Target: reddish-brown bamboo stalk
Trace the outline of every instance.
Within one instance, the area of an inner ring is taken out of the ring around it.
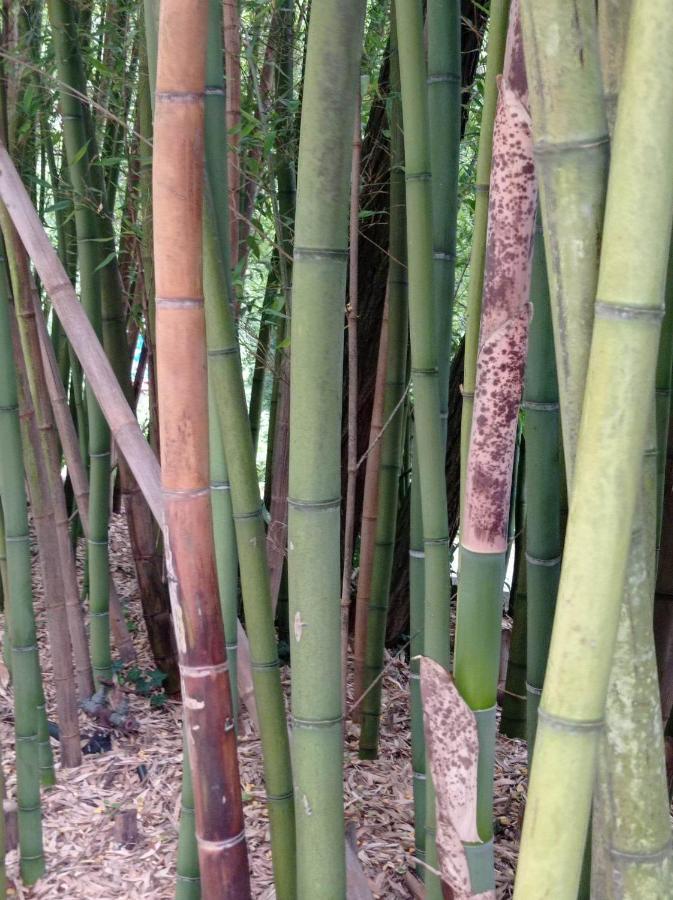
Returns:
[[[381,463],[383,420],[387,366],[388,336],[388,301],[386,296],[382,319],[369,440],[369,450],[366,461],[360,543],[360,561],[357,585],[354,634],[354,680],[353,691],[355,700],[362,695],[364,688],[364,670],[367,635],[367,623],[375,549],[378,511],[379,477]],[[352,715],[359,721],[359,704]]]
[[[161,5],[155,109],[153,191],[156,292],[157,351],[163,494],[166,520],[166,558],[182,679],[186,737],[194,789],[196,828],[202,890],[204,898],[249,898],[250,888],[234,726],[222,618],[219,603],[213,541],[209,483],[206,347],[202,276],[202,232],[204,157],[204,104],[208,0],[163,0]]]
[[[240,203],[241,174],[239,157],[240,145],[241,95],[241,75],[240,56],[241,52],[240,19],[237,0],[224,0],[223,5],[224,46],[226,83],[226,120],[228,136],[228,175],[230,206],[230,260],[232,269],[236,269],[239,259]]]
[[[347,311],[348,404],[347,409],[347,478],[344,523],[344,543],[341,600],[341,640],[343,693],[345,709],[347,676],[349,616],[351,596],[355,523],[355,500],[357,477],[357,424],[358,402],[357,322],[358,314],[358,266],[360,178],[362,141],[361,132],[361,100],[359,89],[356,95],[351,164],[349,276],[349,289]]]

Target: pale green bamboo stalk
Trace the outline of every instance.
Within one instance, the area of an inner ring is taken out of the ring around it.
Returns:
[[[352,129],[366,5],[362,0],[313,0],[308,30],[298,167],[293,276],[288,542],[289,601],[292,665],[293,754],[297,828],[297,872],[299,900],[321,900],[346,895],[343,805],[343,747],[340,634],[340,471],[343,328],[347,258],[347,220]]]
[[[659,390],[653,399],[642,468],[641,485],[631,538],[625,590],[616,641],[606,707],[606,727],[598,755],[598,773],[594,797],[592,897],[631,900],[644,896],[663,896],[671,875],[671,835],[657,667],[652,625],[656,563],[658,488],[663,496],[663,485],[657,486],[657,439],[654,415],[662,416]],[[599,25],[603,79],[609,128],[613,133],[616,109],[632,0],[615,4],[610,0]],[[671,319],[669,310],[662,327],[655,379],[657,388],[667,367],[670,384],[670,337]],[[660,437],[663,423],[658,423]]]
[[[639,900],[644,897],[665,897],[673,876],[671,830],[657,669],[652,629],[655,572],[656,507],[657,474],[653,403],[647,445],[642,464],[643,470],[628,560],[626,584],[620,617],[607,699],[605,734],[601,737],[594,802],[591,895],[596,900]]]
[[[589,817],[597,748],[602,727],[628,557],[628,550],[651,405],[642,399],[651,395],[654,387],[654,364],[658,346],[673,209],[673,61],[667,51],[673,42],[673,23],[664,2],[634,0],[615,130],[602,245],[595,320],[554,631],[542,699],[538,713],[538,730],[515,891],[516,900],[552,895],[560,900],[576,897]],[[556,824],[567,819],[568,796],[573,796],[573,828],[557,829]],[[639,177],[646,159],[649,179]]]

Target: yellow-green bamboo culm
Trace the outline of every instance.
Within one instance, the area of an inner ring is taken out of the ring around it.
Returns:
[[[673,211],[673,62],[668,51],[673,42],[673,23],[664,2],[634,0],[615,129],[602,244],[594,326],[554,629],[538,722],[537,737],[515,889],[516,900],[532,900],[548,894],[563,900],[576,897],[588,824],[598,745],[602,729],[628,559],[628,553],[651,405],[642,399],[652,396]],[[573,795],[574,828],[558,828],[567,818],[567,799]],[[648,180],[639,178],[645,161],[648,167]]]

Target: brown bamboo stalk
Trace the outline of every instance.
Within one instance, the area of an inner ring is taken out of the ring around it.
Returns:
[[[82,456],[78,437],[59,370],[53,346],[49,336],[41,309],[36,303],[36,322],[47,387],[55,422],[73,489],[83,531],[87,540],[89,535],[89,491],[87,471]],[[129,662],[135,659],[137,654],[125,621],[120,599],[113,580],[110,575],[110,622],[117,650],[122,661]]]
[[[54,681],[60,741],[61,763],[63,767],[77,767],[81,762],[81,756],[76,689],[73,669],[71,643],[65,608],[62,576],[51,495],[37,422],[28,384],[24,356],[15,322],[12,322],[12,336],[26,473],[31,509],[36,533],[43,584],[45,613]]]
[[[347,357],[348,379],[347,428],[347,471],[346,500],[344,518],[344,542],[341,599],[341,617],[342,689],[345,710],[346,704],[349,616],[351,599],[355,521],[355,509],[357,474],[358,352],[357,330],[358,308],[358,269],[360,178],[362,144],[361,127],[361,99],[359,88],[356,93],[351,164],[351,175],[349,241],[349,287],[347,309]]]
[[[0,215],[10,263],[14,301],[18,320],[21,345],[38,429],[39,449],[35,447],[38,469],[44,469],[51,507],[53,511],[56,543],[60,570],[61,588],[64,594],[65,612],[75,666],[77,689],[80,699],[88,697],[93,693],[93,678],[83,611],[80,599],[75,560],[69,533],[69,520],[60,470],[60,453],[45,376],[36,323],[35,306],[39,304],[25,250],[5,210],[0,208]]]
[[[203,211],[205,66],[208,0],[165,0],[161,3],[155,110],[153,188],[157,350],[163,494],[166,518],[166,557],[182,679],[186,737],[194,790],[196,829],[202,890],[205,898],[250,898],[248,864],[223,623],[218,596],[209,488],[208,419],[205,323],[202,276],[202,219]]]
[[[228,136],[228,177],[230,204],[230,261],[233,270],[239,262],[239,233],[241,229],[240,204],[241,173],[239,156],[240,150],[241,94],[241,75],[240,56],[241,52],[240,19],[237,0],[224,0],[223,5],[224,47],[226,82],[226,121]]]
[[[388,301],[386,296],[383,310],[369,440],[364,482],[359,564],[356,598],[354,636],[354,697],[359,698],[364,690],[364,671],[367,635],[367,623],[375,549],[378,511],[379,477],[381,464],[383,420],[388,346]],[[359,704],[353,712],[354,719],[359,720]]]

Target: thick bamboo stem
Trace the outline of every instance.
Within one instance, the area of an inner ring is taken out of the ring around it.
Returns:
[[[365,6],[363,0],[318,0],[312,4],[308,35],[299,153],[293,274],[288,545],[289,591],[292,669],[293,753],[297,834],[297,875],[299,900],[345,897],[346,885],[343,807],[343,748],[339,595],[340,581],[340,468],[343,344],[343,317],[347,263],[347,220],[352,127],[361,53]]]
[[[616,121],[603,234],[594,328],[586,383],[559,594],[544,691],[538,714],[538,729],[515,893],[517,900],[552,893],[562,899],[576,896],[588,823],[598,744],[602,727],[626,573],[629,545],[651,405],[642,399],[652,395],[673,212],[673,185],[669,177],[673,161],[673,62],[664,50],[673,43],[673,24],[663,4],[634,0]],[[567,797],[573,792],[575,828],[558,831],[554,825],[567,813]],[[648,160],[649,177],[644,184],[640,176],[643,158]],[[662,151],[654,156],[649,152],[653,141]]]
[[[251,895],[223,626],[218,599],[209,490],[206,352],[201,253],[205,70],[208,0],[186,4],[178,0],[163,0],[161,7],[156,89],[153,188],[157,326],[157,352],[162,456],[162,482],[166,515],[167,563],[183,690],[187,741],[194,788],[196,829],[203,894],[208,898],[245,898]]]

